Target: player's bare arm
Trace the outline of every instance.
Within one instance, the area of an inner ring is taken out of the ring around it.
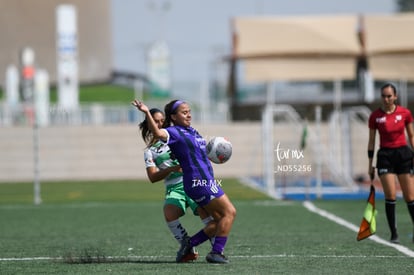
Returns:
[[[165,140],[167,139],[167,134],[164,130],[160,130],[151,115],[149,109],[144,103],[140,101],[135,99],[130,103],[134,106],[140,111],[144,113],[145,114],[148,121],[148,125],[150,130],[156,139]]]

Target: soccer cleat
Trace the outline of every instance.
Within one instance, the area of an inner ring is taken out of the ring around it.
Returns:
[[[191,254],[195,255],[195,253],[193,253],[192,247],[190,243],[190,238],[191,237],[187,236],[182,240],[181,245],[181,246],[177,253],[176,260],[177,263],[186,262],[192,260],[187,258],[191,258]],[[196,257],[197,258],[198,256],[198,252]]]
[[[197,260],[199,256],[199,254],[194,247],[192,248],[191,249],[191,250],[189,254],[183,256],[181,259],[180,263],[192,262],[193,261]]]
[[[393,235],[390,240],[391,243],[397,244],[401,243],[399,241],[398,235]]]
[[[214,252],[210,252],[206,257],[207,262],[212,263],[225,264],[229,263],[229,261],[225,255],[221,253]]]

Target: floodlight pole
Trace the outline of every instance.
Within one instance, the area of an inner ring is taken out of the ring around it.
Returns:
[[[31,120],[33,131],[33,154],[34,184],[34,204],[37,205],[41,203],[40,191],[39,168],[39,152],[38,115],[35,97],[37,96],[37,92],[35,86],[36,79],[35,78],[35,53],[31,47],[25,47],[22,51],[20,56],[21,60],[21,66],[22,94],[27,108],[32,110],[33,114],[32,121]]]
[[[34,167],[34,204],[37,205],[41,204],[42,200],[41,199],[40,175],[39,162],[39,130],[38,119],[36,113],[36,108],[34,108],[34,112],[33,131],[33,145]]]

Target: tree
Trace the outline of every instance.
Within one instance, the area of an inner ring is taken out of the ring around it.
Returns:
[[[414,0],[397,0],[398,11],[403,12],[414,11]]]

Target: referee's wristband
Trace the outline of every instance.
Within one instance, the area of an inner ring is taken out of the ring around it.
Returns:
[[[368,158],[371,158],[369,159],[373,158],[374,154],[374,150],[368,150]]]

